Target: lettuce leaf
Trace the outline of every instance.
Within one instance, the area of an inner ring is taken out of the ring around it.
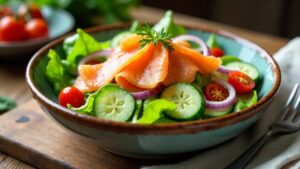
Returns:
[[[131,122],[133,123],[137,123],[137,122],[140,117],[141,112],[142,110],[143,104],[143,100],[137,100],[136,103],[136,108]]]
[[[97,92],[90,94],[86,100],[85,104],[78,108],[76,108],[69,104],[67,105],[68,109],[72,110],[81,114],[90,115],[94,116],[95,115],[93,110],[95,97],[97,96],[98,92]]]
[[[6,97],[0,96],[0,114],[4,112],[12,109],[16,107],[16,103],[15,101],[11,99]]]
[[[208,47],[211,48],[220,48],[220,46],[217,41],[216,38],[217,37],[213,34],[211,34],[208,39],[207,42]]]
[[[158,32],[162,30],[162,29],[167,33],[171,35],[171,37],[174,37],[183,34],[185,34],[186,31],[184,27],[176,24],[175,25],[173,17],[173,13],[170,9],[169,11],[167,11],[161,20],[155,25],[154,25],[153,29]]]
[[[59,93],[63,88],[72,84],[71,82],[72,80],[71,76],[68,74],[62,64],[60,57],[56,51],[51,49],[50,49],[48,53],[48,56],[50,59],[46,68],[46,76],[52,85],[56,93]]]
[[[250,93],[241,95],[238,95],[237,100],[238,100],[234,107],[234,112],[240,111],[253,105],[257,102],[258,99],[256,90],[254,90]]]
[[[76,36],[71,38],[72,39],[66,39],[66,41],[64,43],[64,47],[65,51],[67,54],[67,61],[68,61],[73,64],[77,65],[80,60],[84,57],[93,52],[107,48],[111,47],[110,46],[110,41],[103,42],[99,42],[90,35],[82,30],[83,29],[77,29],[77,33],[78,37],[76,39]],[[73,48],[72,46],[73,44]]]
[[[155,99],[157,100],[150,101],[146,106],[143,113],[142,117],[137,121],[138,123],[147,124],[151,124],[153,123],[162,117],[163,117],[163,112],[166,111],[172,111],[176,110],[176,104],[167,100],[163,99]]]

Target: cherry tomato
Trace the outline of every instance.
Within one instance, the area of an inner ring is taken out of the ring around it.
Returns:
[[[25,27],[26,37],[30,39],[35,38],[47,37],[48,35],[48,27],[46,22],[42,19],[34,19],[30,21],[25,25]]]
[[[13,15],[13,13],[11,9],[9,7],[3,6],[4,7],[0,7],[0,18],[5,17],[3,16]]]
[[[19,41],[24,39],[25,37],[24,24],[18,20],[13,16],[6,16],[2,18],[0,22],[0,40],[3,41]]]
[[[222,101],[226,99],[229,95],[229,93],[227,89],[220,85],[216,83],[212,83],[214,82],[210,83],[205,87],[204,94],[206,99],[210,101]]]
[[[65,107],[67,107],[67,104],[69,104],[73,106],[74,107],[79,107],[83,105],[84,103],[84,96],[82,92],[78,89],[75,87],[65,87],[60,93],[58,99],[59,97],[59,104]]]
[[[211,48],[210,51],[213,56],[218,57],[222,57],[224,54],[223,50],[217,47],[213,48]]]
[[[27,4],[24,4],[20,6],[18,10],[18,16],[22,18],[25,18],[27,14],[28,15],[29,15],[30,18],[33,19],[35,18],[44,19],[44,18],[40,10],[37,6],[33,4],[28,6]]]
[[[38,6],[37,6],[33,4],[29,7],[29,11],[32,18],[37,18],[44,19],[44,18],[41,11]]]
[[[228,76],[228,82],[235,88],[236,92],[240,94],[244,94],[252,91],[255,86],[255,82],[247,75],[241,72],[237,71],[232,71],[234,72],[230,72]]]

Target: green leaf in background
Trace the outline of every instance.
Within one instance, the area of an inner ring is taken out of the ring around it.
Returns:
[[[145,124],[151,124],[153,123],[162,117],[163,117],[163,112],[166,111],[172,111],[176,110],[176,104],[167,100],[163,99],[155,99],[157,100],[150,101],[146,106],[144,109],[143,115],[142,116],[138,121],[138,123]]]
[[[183,27],[174,23],[173,14],[173,12],[169,10],[170,11],[167,11],[161,20],[155,25],[154,25],[153,29],[158,32],[160,32],[162,30],[169,34],[173,37],[177,36],[178,35],[183,34],[187,31]]]
[[[98,92],[96,92],[91,94],[90,94],[86,100],[85,104],[78,108],[76,108],[69,104],[67,105],[68,107],[68,109],[70,109],[81,114],[89,115],[93,115],[93,116],[95,115],[93,111],[93,107],[95,98],[97,96]]]
[[[237,100],[238,98],[238,100],[235,106],[234,105],[234,109],[233,113],[234,112],[240,111],[253,105],[256,103],[258,99],[256,90],[253,90],[251,93],[238,95]]]
[[[71,85],[71,81],[72,79],[71,77],[66,71],[62,64],[60,57],[55,50],[50,49],[48,53],[48,56],[50,59],[46,68],[46,76],[47,78],[53,86],[56,93],[58,93],[65,87]]]
[[[12,109],[16,107],[16,103],[15,101],[11,99],[6,97],[0,96],[0,114],[4,112]]]
[[[208,38],[207,43],[208,47],[213,48],[219,48],[220,47],[216,39],[216,36],[213,34],[212,33],[209,37],[209,40]]]
[[[66,48],[69,53],[67,56],[67,61],[71,62],[73,64],[77,65],[80,60],[84,57],[93,52],[104,49],[110,47],[110,43],[109,41],[100,43],[92,37],[92,36],[85,32],[81,29],[77,29],[78,38],[77,38],[75,42],[74,41],[75,38],[70,40],[70,39],[64,43],[64,48]],[[70,49],[70,48],[74,42],[73,48]]]

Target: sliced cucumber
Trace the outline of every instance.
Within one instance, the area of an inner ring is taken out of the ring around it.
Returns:
[[[161,98],[171,101],[175,103],[176,103],[176,110],[174,111],[169,111],[165,112],[167,116],[179,120],[187,120],[198,119],[204,111],[204,101],[202,97],[196,88],[190,84],[184,83],[176,83],[166,88],[162,93]]]
[[[237,62],[241,61],[238,57],[229,55],[226,55],[221,58],[222,62],[222,65],[227,65],[229,63],[233,62]]]
[[[98,95],[95,97],[94,106],[94,110],[97,117],[116,121],[126,121],[130,119],[135,109],[135,101],[132,95],[126,91],[120,88],[116,85],[109,84],[101,88]]]
[[[256,84],[259,80],[259,73],[256,67],[250,64],[243,62],[232,62],[228,64],[227,63],[226,67],[240,71],[246,74],[254,80]]]
[[[209,109],[207,108],[204,113],[204,117],[209,118],[222,116],[227,114],[231,113],[231,112],[233,108],[233,106],[230,106],[230,107],[223,109]]]

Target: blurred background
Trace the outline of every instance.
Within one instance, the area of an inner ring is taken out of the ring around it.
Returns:
[[[100,24],[107,24],[122,21],[130,21],[131,19],[128,10],[132,7],[140,5],[145,5],[163,9],[171,9],[177,12],[219,22],[244,28],[267,33],[282,37],[291,38],[300,34],[300,10],[297,8],[300,7],[300,0],[242,0],[244,1],[236,0],[184,0],[186,1],[178,0],[167,1],[161,0],[33,0],[34,3],[40,6],[47,5],[68,10],[75,18],[77,27],[87,27]],[[13,3],[19,0],[0,0],[0,4]]]

